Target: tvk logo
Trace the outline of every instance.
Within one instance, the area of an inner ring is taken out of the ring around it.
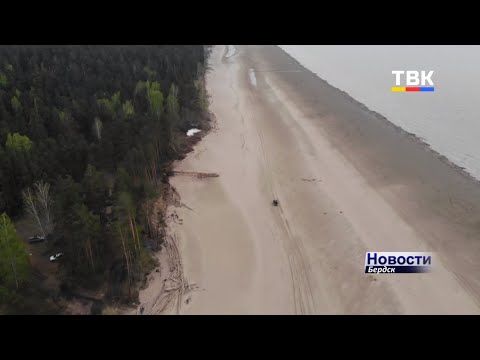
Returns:
[[[425,72],[427,71],[411,71],[395,70],[391,72],[395,77],[395,86],[391,88],[392,92],[434,92],[434,85],[432,79],[433,71]]]

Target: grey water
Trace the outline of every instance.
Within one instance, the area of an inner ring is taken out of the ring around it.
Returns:
[[[480,46],[456,45],[278,45],[308,69],[337,88],[346,92],[356,100],[386,117],[391,122],[425,141],[430,147],[470,173],[470,174],[480,180]],[[391,70],[434,71],[432,78],[435,88],[435,92],[392,92],[390,87],[395,86],[395,77]]]

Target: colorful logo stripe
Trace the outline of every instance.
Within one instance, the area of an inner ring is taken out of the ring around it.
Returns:
[[[392,92],[434,92],[434,87],[393,87],[391,88]]]

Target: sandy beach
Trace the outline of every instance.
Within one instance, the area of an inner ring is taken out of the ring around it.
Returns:
[[[430,150],[427,146],[311,73],[276,46],[236,46],[217,45],[211,55],[207,84],[215,126],[175,168],[179,171],[217,173],[219,177],[199,178],[178,175],[171,178],[171,183],[177,190],[185,207],[175,209],[182,222],[170,222],[170,231],[176,234],[186,279],[197,287],[180,309],[183,314],[480,314],[480,184]],[[435,268],[432,273],[422,274],[372,275],[364,273],[365,251],[431,251],[435,253]],[[161,281],[154,281],[140,295],[141,302],[148,302]],[[272,199],[279,199],[279,207],[272,206]]]

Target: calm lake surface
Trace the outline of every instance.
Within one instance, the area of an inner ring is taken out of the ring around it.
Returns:
[[[307,68],[332,85],[346,92],[351,96],[371,109],[385,116],[388,120],[421,138],[435,150],[466,170],[480,180],[480,46],[450,45],[415,46],[407,45],[278,45]],[[436,92],[406,93],[391,93],[391,87],[395,85],[395,78],[391,70],[417,70],[434,71],[432,78]]]

